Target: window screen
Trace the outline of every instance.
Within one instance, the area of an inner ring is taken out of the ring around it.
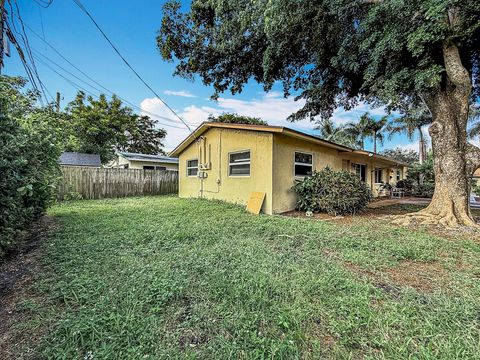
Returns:
[[[250,151],[242,151],[244,152],[229,153],[229,176],[250,176]]]
[[[295,152],[295,159],[294,163],[295,171],[295,176],[307,176],[312,174],[313,170],[313,157],[312,155],[307,153]]]

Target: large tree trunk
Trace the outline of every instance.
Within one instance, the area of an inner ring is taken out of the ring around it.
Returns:
[[[443,52],[446,71],[445,82],[436,92],[428,97],[427,105],[432,113],[433,122],[429,129],[432,140],[432,147],[434,156],[435,190],[431,203],[427,208],[417,213],[407,214],[403,219],[397,218],[396,222],[402,224],[409,223],[413,221],[425,224],[440,224],[448,227],[465,226],[476,226],[471,214],[469,204],[469,177],[480,164],[480,150],[467,142],[467,135],[466,131],[469,107],[469,98],[472,87],[470,77],[467,70],[462,65],[457,47],[453,44],[447,42],[443,47]]]

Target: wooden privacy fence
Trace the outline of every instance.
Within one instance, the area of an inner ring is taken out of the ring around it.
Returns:
[[[68,166],[61,166],[62,175],[58,191],[58,199],[62,200],[66,197],[74,197],[80,194],[83,199],[111,198],[148,195],[174,194],[178,193],[178,171],[163,171],[153,170],[131,169],[99,168]]]

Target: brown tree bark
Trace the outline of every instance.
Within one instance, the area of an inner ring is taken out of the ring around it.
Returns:
[[[404,224],[415,222],[426,224],[440,224],[448,227],[467,226],[477,226],[472,217],[469,204],[469,177],[480,165],[480,149],[467,142],[467,125],[469,106],[469,99],[472,89],[471,76],[462,64],[457,46],[447,41],[443,46],[443,55],[446,72],[443,83],[436,92],[427,97],[427,104],[432,114],[433,122],[429,129],[432,140],[432,147],[434,156],[435,190],[431,203],[427,208],[419,212],[408,214],[402,218],[395,219],[395,223]]]

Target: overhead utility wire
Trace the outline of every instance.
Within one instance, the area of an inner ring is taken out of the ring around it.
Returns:
[[[102,91],[88,82],[79,77],[54,61],[37,50],[33,49],[36,59],[40,59],[37,57],[40,56],[45,60],[55,65],[55,66],[76,79],[100,93],[102,93]],[[141,108],[115,94],[112,91],[111,94],[117,96],[121,100],[132,105],[137,108],[143,112],[146,111]],[[183,127],[167,124],[161,122],[155,119],[158,124],[166,126],[175,128],[184,129]],[[174,120],[155,114],[152,114],[159,118],[165,119],[174,123],[178,124],[178,122]]]
[[[6,28],[6,35],[10,41],[15,47],[28,77],[33,88],[35,92],[39,94],[43,94],[48,104],[48,100],[45,93],[45,88],[39,77],[37,72],[32,69],[31,64],[29,64],[23,50],[13,32],[16,31],[9,22],[8,20],[5,20]],[[41,96],[39,96],[38,99],[43,106],[43,101]],[[37,82],[41,84],[39,89]],[[30,59],[31,63],[34,59]]]
[[[23,41],[25,50],[30,61],[33,72],[40,86],[42,93],[45,99],[48,104],[48,100],[46,96],[46,92],[48,91],[39,76],[33,56],[31,52],[31,48],[29,42],[28,37],[26,33],[23,20],[21,16],[20,11],[18,4],[16,0],[14,0],[15,8],[13,10],[13,6],[10,0],[8,0],[9,6],[10,4],[10,9],[12,14],[16,12],[16,16],[20,23],[22,33],[16,29],[15,22],[12,20],[13,30],[20,36],[22,41]]]
[[[132,71],[136,76],[155,96],[187,127],[190,132],[192,132],[192,130],[188,124],[163,100],[149,84],[145,81],[125,58],[105,33],[93,17],[79,0],[73,0],[78,7],[87,15],[94,24],[99,31],[123,61]]]
[[[67,58],[58,50],[50,43],[41,36],[27,24],[25,23],[26,28],[42,41],[49,47],[59,56],[70,65],[95,84],[112,95],[116,95],[120,99],[131,106],[145,113],[157,118],[174,123],[178,123],[178,121],[164,116],[159,115],[149,111],[143,109],[137,105],[122,97],[104,86],[93,78],[83,71],[73,63]],[[54,61],[41,54],[46,58],[52,62]],[[36,53],[40,55],[40,53],[37,49]],[[94,88],[91,84],[87,84],[91,87]],[[98,88],[97,91],[102,92]],[[55,64],[60,67],[56,62]],[[67,72],[64,68],[63,70]],[[81,81],[85,83],[82,79]],[[75,76],[77,79],[79,78]]]
[[[55,73],[61,77],[76,89],[84,92],[98,99],[98,95],[95,94],[62,74],[56,70],[43,60],[37,55],[41,55],[45,59],[51,62],[61,69],[86,85],[91,87],[100,93],[102,92],[97,88],[86,82],[72,73],[65,69],[61,66],[45,56],[38,53],[38,51],[34,51],[34,56],[37,61],[41,63]],[[183,127],[168,124],[161,122],[157,120],[157,123],[164,126],[174,128],[183,129]]]

